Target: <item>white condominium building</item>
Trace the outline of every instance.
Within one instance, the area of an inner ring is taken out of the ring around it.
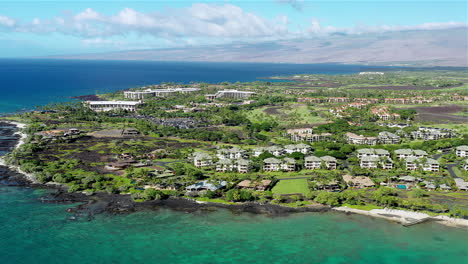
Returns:
[[[87,101],[83,103],[88,106],[91,110],[98,112],[102,112],[115,110],[119,110],[136,111],[138,105],[142,104],[142,102],[140,101]]]

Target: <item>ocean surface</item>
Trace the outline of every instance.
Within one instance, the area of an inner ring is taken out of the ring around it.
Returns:
[[[279,75],[287,75],[303,73],[330,74],[350,74],[362,71],[395,69],[391,67],[376,67],[353,65],[319,64],[282,64],[260,63],[214,63],[192,62],[151,62],[129,61],[95,61],[24,59],[0,59],[0,113],[6,113],[32,109],[36,106],[44,105],[53,102],[70,100],[70,96],[75,96],[109,92],[164,82],[171,82],[187,84],[191,82],[200,82],[217,83],[226,81],[231,82],[242,82],[260,80],[257,78]]]
[[[303,213],[282,217],[272,217],[248,214],[234,214],[226,209],[212,212],[186,213],[163,209],[117,216],[99,215],[91,221],[69,219],[72,215],[65,210],[73,205],[41,203],[40,198],[47,194],[46,190],[6,186],[0,184],[0,264],[45,263],[221,263],[395,263],[429,264],[468,263],[468,232],[434,223],[426,223],[406,228],[394,223],[363,216],[337,213]],[[219,82],[224,81],[250,81],[260,77],[279,74],[312,73],[334,74],[339,73],[352,73],[369,69],[369,67],[329,65],[240,64],[111,62],[24,60],[0,60],[0,112],[12,112],[57,100],[68,100],[69,96],[116,90],[164,81],[171,81],[187,83],[191,81]],[[10,150],[13,128],[2,126],[0,136],[1,153]]]

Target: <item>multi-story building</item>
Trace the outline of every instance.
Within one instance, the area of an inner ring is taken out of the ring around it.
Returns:
[[[384,131],[386,132],[380,132],[378,135],[378,142],[381,144],[399,144],[401,141],[401,137],[393,133],[388,132]]]
[[[142,104],[142,102],[140,101],[87,101],[83,103],[90,108],[92,110],[98,112],[102,112],[116,110],[121,110],[132,111],[132,112],[136,111],[138,105]]]
[[[301,144],[289,145],[284,146],[284,149],[286,153],[290,154],[295,152],[299,152],[303,154],[308,154],[311,150],[311,146],[310,146],[306,144],[300,143]]]
[[[386,107],[382,107],[378,108],[376,107],[371,109],[371,113],[379,118],[384,121],[391,120],[396,120],[400,118],[400,115],[396,113],[390,113],[388,108]]]
[[[248,173],[250,169],[250,161],[245,159],[240,158],[236,159],[230,159],[224,158],[219,160],[216,164],[216,171],[219,172],[227,172],[236,171],[240,173]]]
[[[329,156],[320,157],[312,156],[306,156],[305,159],[304,167],[307,169],[311,169],[311,170],[315,169],[319,169],[323,166],[322,165],[326,168],[331,170],[336,169],[337,165],[337,161],[336,158]]]
[[[155,92],[154,91],[150,89],[145,89],[147,90],[135,91],[124,91],[124,97],[128,99],[134,99],[141,100],[155,96]]]
[[[304,97],[300,98],[299,99],[298,97],[297,102],[308,103],[321,103],[325,101],[324,99],[320,98]]]
[[[279,159],[275,158],[268,158],[264,160],[263,170],[266,171],[294,171],[296,168],[296,162],[294,159],[290,158]]]
[[[222,98],[241,99],[245,99],[250,97],[251,96],[257,94],[254,92],[247,91],[231,90],[221,90],[223,91],[219,91],[215,94],[211,94],[205,95],[206,98],[210,100],[213,100],[217,98]]]
[[[468,147],[467,145],[464,145],[456,147],[456,151],[455,152],[457,157],[468,157]]]
[[[345,137],[347,141],[349,144],[364,145],[375,145],[379,142],[378,141],[377,137],[365,137],[361,135],[357,135],[353,133],[349,132],[348,131],[345,135]]]
[[[436,160],[429,158],[425,158],[409,157],[405,159],[406,165],[406,169],[409,170],[416,170],[421,169],[424,171],[430,171],[435,172],[439,171],[439,162]]]
[[[403,149],[399,149],[395,150],[396,157],[400,159],[405,159],[410,157],[419,158],[423,158],[428,156],[427,152],[422,150]]]
[[[205,167],[213,165],[212,164],[212,157],[208,154],[201,152],[196,152],[192,154],[194,165],[199,168],[201,167]]]
[[[390,157],[390,153],[387,150],[383,149],[375,149],[365,148],[363,149],[358,149],[357,152],[357,157],[360,159],[364,157]]]
[[[284,153],[284,149],[282,147],[276,146],[272,146],[265,148],[266,152],[268,152],[275,156],[282,156]]]
[[[360,160],[360,167],[363,168],[374,169],[378,168],[387,169],[391,169],[393,168],[393,164],[392,160],[388,157],[368,156],[363,156]]]
[[[233,147],[231,148],[226,148],[218,149],[217,152],[216,156],[220,159],[237,159],[242,158],[246,156],[246,151],[238,147]]]
[[[300,128],[296,129],[288,129],[285,136],[289,136],[292,141],[299,142],[297,141],[315,142],[329,140],[331,135],[330,133],[314,134],[312,128]]]
[[[430,140],[437,140],[441,138],[451,138],[456,136],[456,134],[454,130],[443,128],[442,128],[420,127],[419,128],[419,129],[410,133],[411,138],[415,139]]]

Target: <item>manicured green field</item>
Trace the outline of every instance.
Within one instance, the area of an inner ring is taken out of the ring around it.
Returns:
[[[278,182],[272,190],[273,193],[278,194],[287,194],[300,193],[305,195],[306,194],[310,193],[310,191],[308,187],[307,179],[296,179],[292,180],[282,180]]]

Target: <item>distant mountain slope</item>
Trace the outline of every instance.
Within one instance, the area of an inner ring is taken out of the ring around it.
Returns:
[[[135,50],[95,54],[60,56],[55,58],[78,59],[132,60],[183,61],[236,62],[263,62],[286,63],[332,63],[396,65],[441,66],[468,66],[468,28],[462,28],[443,30],[429,30],[375,33],[370,33],[358,35],[335,35],[310,39],[280,41],[252,44],[235,44],[151,50]]]

